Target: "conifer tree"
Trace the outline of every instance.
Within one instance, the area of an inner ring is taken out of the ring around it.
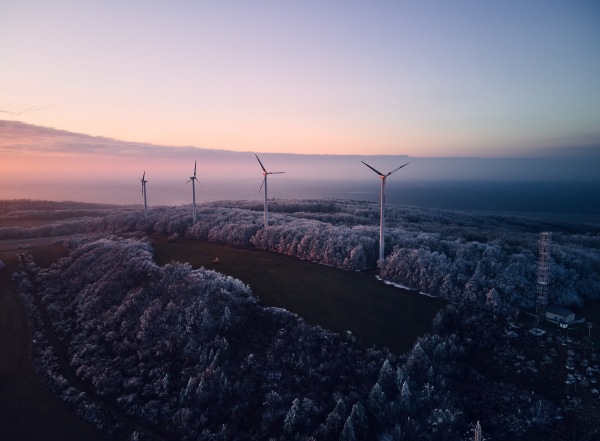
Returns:
[[[479,421],[477,421],[474,432],[474,441],[483,441],[481,426]]]

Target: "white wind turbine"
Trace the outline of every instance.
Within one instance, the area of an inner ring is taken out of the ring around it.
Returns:
[[[197,181],[196,174],[196,162],[195,160],[194,171],[194,175],[190,177],[190,178],[186,183],[192,182],[193,196],[193,223],[196,223],[196,207],[195,186],[195,182]]]
[[[387,177],[409,164],[409,163],[400,166],[386,174],[384,174],[375,169],[363,161],[360,161],[365,165],[378,174],[381,180],[380,210],[380,239],[379,260],[384,260],[384,226],[385,204],[385,181]]]
[[[260,192],[264,185],[264,228],[267,229],[268,225],[268,213],[267,190],[267,176],[271,174],[281,174],[286,172],[267,172],[264,166],[256,154],[255,155],[263,171],[264,178],[259,191]]]
[[[146,216],[147,212],[147,205],[146,188],[146,184],[147,180],[145,180],[145,170],[142,177],[140,180],[141,180],[142,188],[142,193],[144,197],[144,216]]]

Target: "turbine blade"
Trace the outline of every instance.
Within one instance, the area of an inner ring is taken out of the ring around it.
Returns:
[[[261,167],[266,174],[267,172],[264,166],[256,154],[255,155]]]
[[[266,180],[266,176],[265,176],[262,182],[258,193],[260,193],[261,192]]]
[[[143,177],[142,178],[142,182],[144,180],[145,176],[145,171],[144,169]]]
[[[361,161],[362,163],[379,175],[379,176],[384,177],[385,175],[372,167],[363,161]]]
[[[407,163],[389,172],[386,176],[386,177],[397,171],[402,168],[409,164],[410,163]]]
[[[195,160],[194,173],[194,177],[196,177],[196,162]]]
[[[191,179],[189,180],[184,184],[190,183],[188,182],[191,182]]]
[[[266,174],[282,174],[287,172],[269,172]]]

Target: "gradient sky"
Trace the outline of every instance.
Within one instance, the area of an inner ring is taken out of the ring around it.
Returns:
[[[243,151],[346,154],[405,154],[415,156],[521,156],[541,147],[600,146],[600,1],[537,0],[525,1],[188,1],[4,0],[0,2],[0,118],[131,141]]]

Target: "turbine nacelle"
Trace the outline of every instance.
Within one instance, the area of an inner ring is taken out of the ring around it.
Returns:
[[[142,178],[140,178],[140,179],[142,186],[142,194],[144,194],[145,190],[145,184],[149,181],[145,180],[145,172],[144,170]]]
[[[263,179],[258,194],[262,191],[264,185],[265,190],[264,193],[264,222],[265,230],[268,226],[268,210],[267,187],[267,179],[268,175],[273,174],[281,174],[286,172],[268,172],[261,161],[260,161],[259,157],[255,153],[256,158],[259,163],[262,170]]]
[[[268,175],[275,174],[282,174],[286,172],[267,172],[267,171],[257,155],[258,154],[255,154],[256,158],[258,161],[263,171],[262,174],[264,178],[261,184],[261,186],[259,190],[259,194],[262,190],[263,186],[265,186],[266,180]]]
[[[142,193],[144,200],[144,217],[146,216],[147,212],[147,198],[146,185],[147,181],[145,178],[145,171],[144,169],[143,175],[140,179],[142,186]]]
[[[375,172],[380,178],[381,179],[385,179],[392,174],[409,164],[409,163],[404,164],[391,171],[386,174],[382,173],[363,161],[361,161],[363,164]]]
[[[384,191],[386,178],[397,171],[409,164],[409,163],[404,164],[394,169],[386,174],[382,173],[365,162],[361,160],[361,162],[377,174],[381,180],[380,208],[380,239],[379,260],[383,260],[385,256],[384,249],[385,244],[384,239],[384,228],[385,206],[385,196]]]
[[[197,161],[195,161],[194,164],[194,174],[189,179],[186,183],[192,182],[193,200],[193,210],[192,215],[193,223],[196,223],[196,205],[195,186],[195,182],[197,182],[196,174],[197,170]]]
[[[194,175],[189,178],[189,179],[186,183],[186,184],[192,181],[197,181],[196,174],[197,167],[196,166],[196,162],[195,160],[194,171]]]

